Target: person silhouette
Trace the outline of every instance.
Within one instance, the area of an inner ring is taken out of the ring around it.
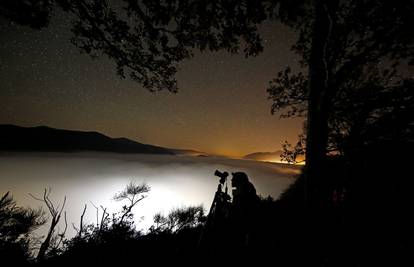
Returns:
[[[232,193],[233,197],[232,201],[231,216],[234,234],[234,239],[236,243],[240,246],[248,246],[251,241],[252,234],[255,229],[255,224],[259,202],[259,198],[256,193],[256,190],[252,183],[250,182],[246,173],[242,172],[232,172],[232,178],[231,182],[233,189]]]
[[[258,214],[259,204],[259,198],[256,193],[256,189],[249,180],[245,172],[238,172],[232,173],[231,187],[233,188],[232,193],[232,200],[227,193],[227,185],[223,192],[223,188],[226,182],[227,172],[222,172],[216,171],[215,175],[220,177],[219,183],[207,220],[204,230],[199,239],[199,246],[216,251],[222,251],[230,246],[233,249],[242,249],[250,247],[254,238],[255,228]]]

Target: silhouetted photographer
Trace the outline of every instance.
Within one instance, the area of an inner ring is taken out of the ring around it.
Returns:
[[[221,250],[231,248],[235,249],[250,246],[255,229],[255,222],[257,219],[257,212],[259,203],[259,199],[253,185],[249,180],[247,175],[243,172],[238,172],[232,173],[231,185],[233,189],[232,192],[233,198],[229,197],[227,182],[228,173],[216,170],[214,174],[220,178],[218,187],[212,204],[210,209],[206,226],[204,231],[200,240],[200,244],[217,250]]]
[[[256,228],[255,223],[258,216],[257,212],[259,204],[259,198],[256,193],[256,189],[249,180],[245,172],[236,172],[232,174],[232,179],[231,181],[233,189],[232,193],[233,197],[230,215],[230,222],[233,234],[235,245],[244,247],[250,245]]]

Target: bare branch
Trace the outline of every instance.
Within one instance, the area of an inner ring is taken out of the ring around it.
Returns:
[[[67,221],[66,210],[64,213],[64,218],[65,226],[64,231],[60,234],[58,235],[60,239],[59,240],[59,241],[55,247],[56,249],[59,248],[60,245],[62,241],[65,236],[67,229],[68,223],[67,225]]]
[[[80,219],[79,237],[80,236],[81,236],[83,232],[83,220],[87,207],[86,203],[85,205]]]
[[[72,223],[72,226],[75,231],[79,234],[79,228],[76,227],[74,223]]]
[[[44,188],[43,199],[34,196],[30,194],[34,199],[42,202],[46,205],[52,217],[51,222],[48,233],[45,239],[41,245],[37,257],[37,261],[42,261],[45,257],[47,251],[49,250],[52,239],[54,239],[54,235],[55,229],[60,220],[63,210],[66,204],[66,195],[64,198],[62,205],[59,210],[59,204],[55,207],[49,197],[51,192],[51,188]],[[66,232],[67,228],[66,212],[64,213],[65,221],[65,227],[64,232],[57,235],[60,237],[60,241],[58,242],[58,246],[59,246]],[[54,248],[58,248],[55,245]]]
[[[91,200],[90,202],[94,207],[96,210],[96,226],[99,227],[99,209]]]
[[[99,232],[101,232],[105,223],[105,221],[109,215],[110,214],[106,212],[107,208],[104,208],[102,205],[100,206],[103,211],[102,218],[101,216],[101,221],[99,229]]]

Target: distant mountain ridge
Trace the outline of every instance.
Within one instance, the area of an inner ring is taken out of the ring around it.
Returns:
[[[44,126],[32,127],[24,127],[13,125],[0,125],[0,150],[5,151],[40,151],[44,152],[48,151],[63,152],[92,151],[126,153],[161,154],[176,154],[173,149],[166,148],[147,144],[143,144],[126,138],[112,138],[97,132],[93,132],[69,130],[57,129]]]
[[[257,152],[246,155],[242,158],[247,159],[262,161],[280,161],[280,156],[282,152],[283,151],[277,150],[279,151],[269,152]]]
[[[195,150],[187,149],[168,149],[171,151],[175,154],[183,155],[196,156],[210,156],[206,153]]]

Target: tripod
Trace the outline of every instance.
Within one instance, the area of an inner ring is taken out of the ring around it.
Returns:
[[[223,225],[224,225],[229,213],[231,202],[231,198],[228,192],[227,179],[228,173],[226,172],[222,173],[216,170],[215,175],[220,177],[220,180],[217,189],[207,217],[207,220],[202,233],[199,241],[199,245],[206,243],[206,237],[209,236],[215,235],[220,232],[220,229],[223,229]],[[223,187],[225,184],[225,189],[223,193]]]

